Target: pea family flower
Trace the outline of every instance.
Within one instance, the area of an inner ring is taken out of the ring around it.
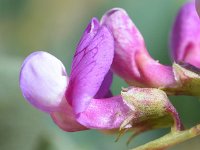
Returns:
[[[111,96],[109,88],[112,82],[112,73],[110,69],[113,60],[114,52],[114,47],[113,38],[106,26],[100,25],[97,19],[93,18],[87,27],[77,47],[72,64],[71,73],[69,78],[62,62],[52,55],[46,52],[39,51],[33,53],[26,58],[22,66],[20,74],[20,87],[24,96],[32,105],[41,110],[50,114],[55,123],[62,129],[70,132],[91,129],[120,129],[124,131],[133,127],[138,133],[151,129],[175,126],[176,130],[181,130],[181,123],[178,114],[164,92],[158,89],[139,89],[135,87],[130,88],[122,93],[122,95],[115,96]]]
[[[197,14],[195,10],[195,6],[194,2],[188,2],[183,6],[178,15],[175,22],[172,33],[171,42],[172,52],[175,63],[171,66],[163,65],[159,63],[159,61],[153,59],[149,54],[146,48],[144,39],[139,31],[128,15],[124,10],[120,8],[116,8],[112,9],[106,13],[102,18],[101,23],[107,26],[111,31],[114,37],[115,45],[115,51],[114,58],[112,66],[113,71],[121,77],[126,80],[128,84],[141,87],[153,87],[160,88],[164,90],[170,94],[179,94],[200,95],[200,92],[194,92],[194,89],[200,86],[193,82],[200,79],[198,73],[194,76],[190,74],[196,73],[189,69],[194,67],[189,67],[185,68],[184,66],[189,66],[191,65],[197,67],[200,62],[198,58],[200,54],[199,44],[200,38],[200,21]],[[180,69],[188,72],[184,74],[185,78],[181,78]],[[180,65],[180,62],[189,63],[189,65]],[[193,87],[190,89],[187,87]],[[185,80],[187,77],[187,81]]]
[[[57,58],[46,52],[35,52],[26,58],[22,66],[20,77],[20,86],[24,96],[29,102],[37,108],[50,114],[55,122],[64,130],[69,131],[76,131],[86,129],[86,127],[101,128],[117,128],[126,115],[130,111],[127,106],[123,104],[122,98],[119,96],[113,97],[108,100],[104,99],[98,99],[106,97],[109,92],[110,85],[112,81],[112,74],[109,70],[112,62],[114,50],[113,47],[113,39],[107,28],[99,25],[98,20],[94,18],[87,27],[77,47],[76,53],[75,53],[72,65],[72,70],[69,78],[63,65]]]

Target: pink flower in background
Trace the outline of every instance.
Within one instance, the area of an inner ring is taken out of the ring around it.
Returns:
[[[100,26],[98,20],[94,18],[87,27],[77,47],[74,57],[70,76],[68,77],[63,65],[57,58],[46,52],[35,52],[27,57],[22,66],[20,77],[20,86],[24,96],[29,102],[37,108],[50,114],[57,125],[65,131],[73,131],[84,130],[88,128],[92,128],[109,129],[118,128],[129,112],[130,110],[127,105],[123,103],[121,96],[118,96],[107,98],[110,94],[109,88],[112,82],[112,72],[109,71],[114,56],[113,38],[108,30],[105,26]]]
[[[180,10],[175,20],[173,28],[171,34],[170,42],[171,44],[171,52],[173,60],[177,62],[183,62],[188,63],[198,68],[200,68],[200,19],[195,9],[195,7],[194,2],[189,2],[184,5]]]

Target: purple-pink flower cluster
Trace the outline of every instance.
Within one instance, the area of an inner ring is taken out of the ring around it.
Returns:
[[[39,51],[33,53],[26,58],[22,66],[20,74],[20,87],[24,96],[32,105],[41,110],[50,114],[54,122],[62,129],[70,132],[91,129],[120,129],[139,128],[145,130],[156,128],[157,119],[170,115],[178,130],[182,129],[181,122],[175,109],[168,99],[167,94],[173,93],[174,90],[176,94],[192,94],[185,89],[184,84],[180,85],[176,70],[171,66],[164,65],[153,59],[148,52],[143,38],[141,34],[126,12],[126,11],[120,8],[114,8],[105,13],[100,22],[95,18],[92,19],[85,30],[77,46],[72,63],[71,73],[68,75],[62,62],[52,55],[46,52]],[[188,64],[196,69],[200,68],[200,21],[195,8],[194,2],[186,3],[180,10],[172,29],[170,41],[171,51],[173,62]],[[113,73],[115,73],[125,80],[131,87],[122,90],[122,94],[113,97],[110,88],[112,83]],[[171,120],[169,120],[169,124],[165,124],[160,127],[172,126]],[[164,92],[158,89],[162,89],[166,92]]]

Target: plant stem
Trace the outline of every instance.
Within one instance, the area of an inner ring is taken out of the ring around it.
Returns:
[[[172,131],[171,133],[167,134],[160,138],[145,144],[141,146],[137,147],[131,150],[162,150],[164,149],[172,146],[185,141],[197,136],[200,135],[200,124],[189,129],[181,131]]]

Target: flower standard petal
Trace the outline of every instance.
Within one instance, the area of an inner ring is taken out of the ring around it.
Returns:
[[[113,38],[111,34],[105,26],[100,27],[97,19],[92,19],[91,22],[86,29],[82,38],[77,48],[73,61],[72,66],[72,70],[70,75],[69,86],[67,90],[66,96],[68,101],[72,106],[76,114],[84,111],[89,104],[91,100],[97,93],[104,79],[110,68],[113,58],[114,53],[114,49]]]
[[[173,59],[177,62],[182,62],[189,63],[197,67],[200,67],[200,59],[199,61],[200,55],[200,19],[195,9],[195,5],[194,2],[189,2],[184,5],[183,5],[178,14],[175,20],[172,31],[171,36],[171,51]]]
[[[38,51],[40,52],[35,52],[28,56],[25,60],[22,66],[20,74],[20,87],[22,91],[23,95],[32,105],[41,110],[47,112],[58,111],[62,109],[62,105],[61,105],[64,94],[67,86],[68,80],[68,78],[64,67],[62,63],[57,58],[46,52]]]
[[[115,72],[121,76],[126,79],[138,78],[140,75],[136,65],[135,61],[133,61],[135,57],[135,54],[139,51],[146,53],[146,50],[144,40],[141,34],[137,28],[131,20],[125,10],[124,10],[120,8],[114,8],[109,11],[102,17],[101,22],[102,24],[107,26],[109,28],[113,35],[115,44],[115,51],[114,58],[112,66],[112,68]]]

